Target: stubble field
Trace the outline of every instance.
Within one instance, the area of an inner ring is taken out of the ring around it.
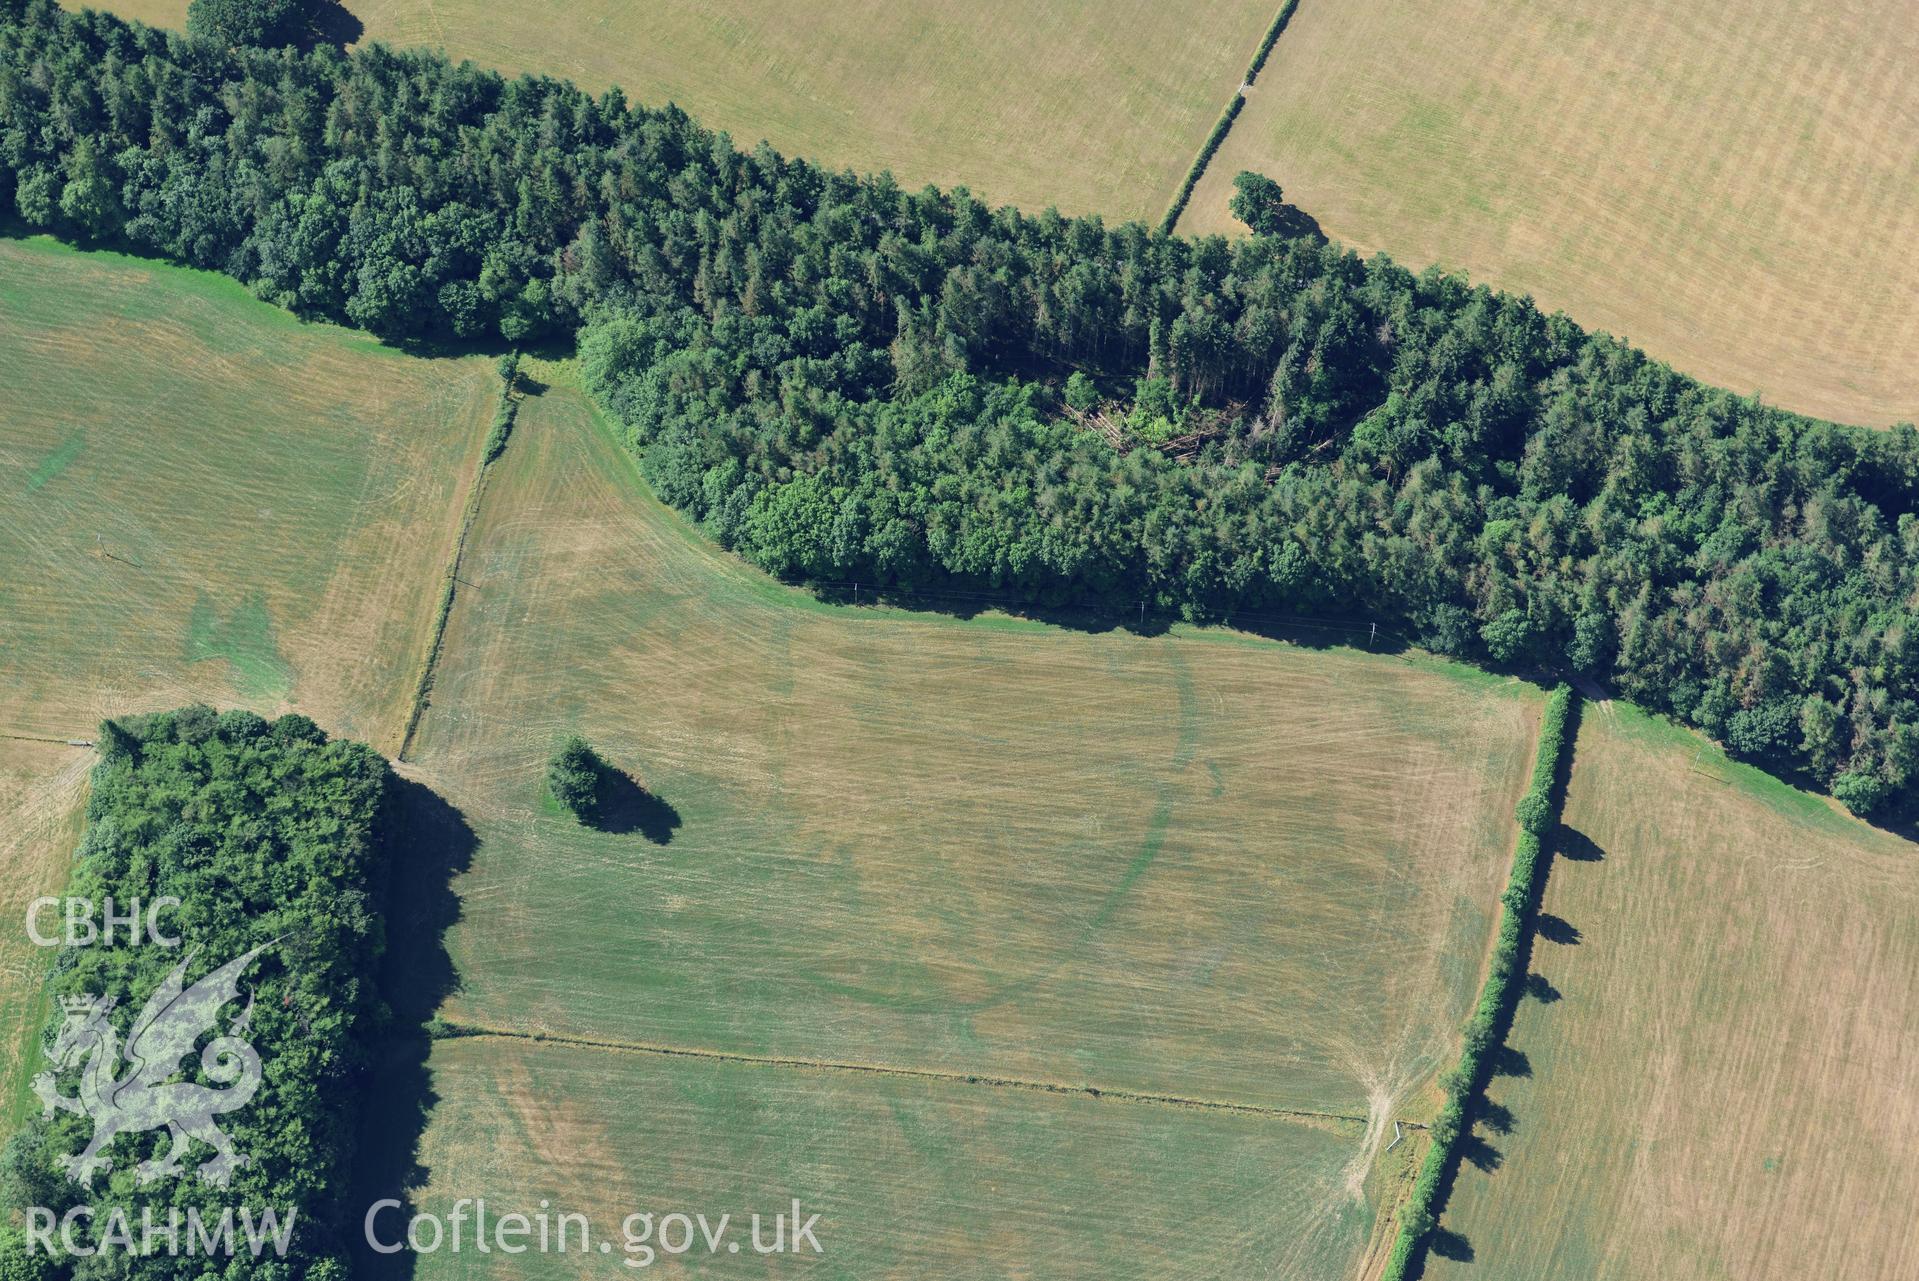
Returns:
[[[1512,1117],[1509,1135],[1482,1125],[1442,1223],[1457,1239],[1426,1270],[1432,1281],[1525,1281],[1545,1277],[1624,1281],[1831,1277],[1876,1281],[1910,1277],[1919,1263],[1919,1233],[1911,1213],[1919,1187],[1907,1140],[1919,1120],[1919,901],[1911,843],[1839,816],[1826,803],[1725,758],[1715,747],[1627,707],[1589,707],[1582,729],[1533,965],[1551,999],[1524,1002],[1510,1040],[1520,1074],[1495,1078],[1490,1097]]]
[[[1226,210],[1234,174],[1247,168],[1269,174],[1336,239],[1365,250],[1384,250],[1415,270],[1437,262],[1624,337],[1694,377],[1803,412],[1874,426],[1919,417],[1919,226],[1919,23],[1919,9],[1898,0],[1789,0],[1756,8],[1729,0],[1643,0],[1602,10],[1568,0],[1527,4],[1304,0],[1182,219],[1183,232],[1243,231]]]
[[[559,385],[527,402],[472,534],[434,696],[408,766],[471,823],[477,842],[448,949],[461,983],[444,1016],[484,1037],[439,1043],[434,1094],[522,1097],[521,1110],[565,1094],[514,1082],[580,1055],[581,1110],[607,1121],[628,1192],[675,1188],[693,1151],[750,1152],[753,1171],[808,1170],[821,1114],[856,1137],[808,1185],[838,1196],[859,1257],[887,1259],[888,1204],[932,1177],[957,1187],[1049,1171],[1057,1190],[1037,1211],[1064,1223],[1086,1161],[1108,1180],[1138,1164],[1137,1144],[1186,1153],[1246,1198],[1217,1212],[1301,1243],[1297,1275],[1342,1276],[1366,1243],[1380,1189],[1372,1161],[1394,1117],[1419,1118],[1476,987],[1513,834],[1508,816],[1529,762],[1538,703],[1529,687],[1408,657],[1305,651],[1234,634],[1082,634],[1000,617],[964,620],[825,606],[770,582],[701,540],[640,488],[630,462],[574,394]],[[615,1186],[560,1157],[483,1138],[465,1101],[436,1115],[427,1138],[430,1196],[505,1195],[545,1178]],[[581,732],[658,798],[607,832],[582,827],[542,795],[543,758],[566,732]],[[952,1117],[978,1115],[1000,1144],[1028,1128],[993,1109],[1041,1115],[1056,1141],[975,1152]],[[1102,1275],[1111,1261],[1091,1219],[1057,1243],[1062,1275]],[[733,1102],[690,1109],[614,1102],[674,1093],[680,1079],[710,1080]],[[1236,1273],[1271,1253],[1238,1236],[1190,1263]],[[755,1099],[783,1093],[811,1100],[787,1122]],[[711,1156],[696,1185],[725,1193],[727,1161]]]
[[[1161,1270],[1340,1277],[1357,1266],[1412,1152],[1377,1162],[1394,1118],[1420,1118],[1477,981],[1538,705],[1529,688],[1414,657],[1304,651],[1233,633],[1082,633],[992,615],[965,621],[887,609],[828,607],[745,568],[658,506],[580,398],[563,384],[529,400],[473,528],[432,702],[405,770],[455,806],[476,840],[449,946],[461,983],[443,1013],[482,1035],[437,1043],[421,1197],[563,1195],[597,1217],[669,1195],[752,1211],[780,1190],[820,1201],[859,1270],[963,1276],[1045,1250],[1058,1275],[1108,1275],[1151,1258]],[[32,241],[0,241],[0,388],[17,408],[6,443],[4,712],[9,912],[58,883],[77,834],[89,751],[40,739],[87,735],[99,717],[187,701],[304,712],[395,752],[496,384],[488,362],[404,358],[341,330],[300,325],[203,275]],[[582,829],[541,795],[540,764],[557,734],[582,729],[658,796],[608,831]],[[4,959],[11,1110],[27,1106],[17,1052],[38,1023],[39,952],[18,945]],[[422,1262],[462,1276],[472,1259]]]
[[[214,277],[111,254],[79,253],[42,240],[0,240],[0,585],[0,963],[0,1068],[13,1083],[18,1050],[44,1017],[33,1001],[48,955],[28,945],[23,922],[28,901],[63,884],[92,753],[62,740],[92,738],[100,718],[194,702],[308,713],[327,728],[396,751],[431,622],[433,601],[498,385],[487,360],[431,361],[399,355],[347,330],[301,324]]]
[[[763,138],[784,153],[866,173],[890,168],[904,187],[965,185],[990,202],[1157,221],[1274,15],[1278,0],[1212,0],[1182,7],[1145,0],[1076,0],[1039,6],[996,0],[959,6],[937,0],[813,0],[779,5],[740,0],[663,0],[645,5],[555,0],[349,0],[345,7],[365,26],[361,40],[432,48],[513,74],[529,72],[565,77],[596,93],[617,83],[632,101],[659,107],[670,100],[748,149]],[[103,6],[121,15],[176,29],[185,25],[186,0],[113,0]]]

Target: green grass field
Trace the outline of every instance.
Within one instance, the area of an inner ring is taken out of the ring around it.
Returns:
[[[456,1198],[484,1195],[490,1207],[550,1205],[584,1214],[619,1247],[618,1227],[634,1212],[732,1214],[738,1239],[747,1240],[750,1213],[785,1211],[794,1197],[819,1218],[820,1255],[771,1259],[688,1256],[684,1270],[708,1276],[794,1271],[809,1276],[916,1279],[1187,1277],[1337,1278],[1349,1274],[1370,1215],[1343,1190],[1357,1128],[887,1078],[852,1082],[786,1070],[699,1060],[635,1060],[619,1054],[527,1042],[446,1041],[434,1060],[434,1088],[442,1098],[422,1156],[433,1177],[419,1204],[440,1214]],[[619,1270],[600,1257],[483,1259],[471,1254],[422,1258],[419,1278],[605,1276]]]
[[[769,581],[706,543],[642,490],[630,461],[561,379],[525,407],[472,534],[434,695],[408,767],[463,814],[479,837],[472,868],[455,882],[465,916],[449,938],[462,987],[444,1012],[458,1024],[531,1036],[935,1074],[961,1082],[794,1068],[739,1067],[748,1083],[791,1072],[884,1150],[909,1142],[912,1127],[866,1097],[873,1087],[1024,1111],[1085,1106],[1035,1091],[964,1084],[965,1076],[1345,1115],[1330,1182],[1324,1135],[1279,1117],[1238,1115],[1261,1134],[1270,1177],[1316,1189],[1277,1232],[1339,1224],[1305,1275],[1341,1275],[1371,1229],[1371,1158],[1394,1117],[1424,1115],[1426,1083],[1456,1051],[1457,1029],[1475,990],[1513,835],[1508,816],[1529,762],[1538,703],[1530,688],[1419,659],[1297,649],[1227,633],[1085,634],[994,616],[965,622],[872,608],[828,607]],[[671,808],[616,834],[583,828],[542,795],[542,764],[556,739],[580,731]],[[638,1189],[677,1187],[674,1148],[753,1143],[773,1169],[817,1141],[800,1120],[761,1141],[762,1108],[684,1115],[661,1141],[613,1141]],[[541,1056],[588,1055],[608,1092],[659,1090],[660,1055],[550,1046]],[[1156,1144],[1212,1143],[1215,1113],[1111,1101],[1110,1108],[1174,1113]],[[881,1172],[821,1169],[814,1184],[862,1200],[861,1180],[922,1179],[892,1159]],[[518,1063],[523,1040],[442,1043],[465,1073],[495,1069],[486,1047]],[[471,1141],[441,1114],[428,1148],[466,1152]],[[464,1189],[465,1158],[443,1157],[433,1189]],[[495,1152],[492,1163],[555,1174],[549,1156]],[[1063,1248],[1092,1276],[1097,1252],[1083,1239]],[[1235,1271],[1238,1244],[1201,1262]],[[487,1184],[508,1196],[526,1169]],[[1132,1137],[1099,1161],[1115,1171]],[[940,1177],[969,1182],[958,1158]]]
[[[1420,1117],[1477,981],[1538,707],[1530,688],[1415,657],[1305,651],[1233,633],[1086,634],[994,615],[963,621],[887,609],[828,607],[742,566],[656,503],[557,366],[535,366],[555,387],[528,402],[474,526],[433,698],[407,770],[461,810],[479,840],[449,944],[463,984],[444,1013],[503,1034],[438,1043],[423,1195],[579,1195],[594,1214],[658,1195],[749,1210],[782,1185],[837,1215],[847,1268],[975,1275],[1045,1256],[1061,1275],[1103,1276],[1145,1259],[1171,1270],[1341,1276],[1358,1264],[1410,1155],[1376,1161],[1395,1117]],[[396,748],[495,388],[488,362],[405,358],[346,331],[298,324],[214,277],[32,240],[0,243],[0,391],[17,410],[0,453],[0,655],[9,895],[54,887],[75,838],[89,752],[35,739],[87,735],[98,717],[188,700],[308,712],[332,729]],[[665,802],[620,833],[582,829],[541,795],[540,766],[555,735],[583,730]],[[0,959],[11,1048],[38,1024],[39,953],[10,945]],[[9,1070],[9,1114],[28,1103]]]
[[[1825,802],[1726,759],[1715,747],[1623,706],[1587,709],[1563,819],[1576,836],[1560,842],[1543,903],[1546,919],[1532,965],[1557,997],[1523,1002],[1511,1039],[1531,1074],[1496,1078],[1490,1096],[1513,1116],[1509,1135],[1481,1126],[1480,1164],[1466,1164],[1443,1224],[1471,1247],[1469,1264],[1436,1257],[1425,1274],[1434,1281],[1530,1281],[1541,1276],[1626,1281],[1834,1277],[1878,1281],[1911,1276],[1916,1255],[1911,1212],[1919,1187],[1907,1139],[1919,1117],[1919,905],[1912,844],[1839,815]]]
[[[818,606],[704,544],[639,488],[630,462],[564,388],[530,404],[475,527],[433,700],[413,754],[423,775],[480,829],[486,854],[463,890],[479,923],[457,935],[461,1018],[516,1030],[981,1072],[1350,1112],[1401,1071],[1417,1079],[1450,1040],[1470,991],[1511,845],[1506,816],[1524,770],[1536,704],[1525,687],[1417,661],[1299,650],[1227,636],[1084,635],[1005,619],[974,622]],[[580,731],[679,812],[666,843],[583,828],[542,797],[541,766],[554,741]],[[562,939],[573,965],[556,973],[552,951]]]
[[[26,901],[63,883],[91,752],[35,739],[91,738],[101,717],[192,702],[306,712],[327,727],[394,751],[407,715],[437,588],[498,386],[487,360],[428,361],[398,354],[348,330],[302,325],[220,278],[105,253],[82,253],[38,239],[0,242],[0,609],[0,796],[0,1007],[4,1073],[42,1012],[28,1007],[48,958],[27,944],[21,922]]]
[[[348,0],[346,7],[366,25],[364,39],[435,48],[512,74],[527,71],[564,77],[596,92],[618,83],[633,101],[656,105],[672,101],[748,148],[763,138],[785,153],[869,173],[890,168],[906,187],[967,185],[990,202],[1157,220],[1274,16],[1279,0],[1209,0],[1195,7],[1126,0],[1033,6],[998,0],[969,4],[828,0],[770,6],[746,0],[667,0],[642,6],[595,0],[582,4],[551,0]],[[186,0],[114,0],[100,7],[162,26],[183,27]]]
[[[1789,0],[1755,9],[1732,0],[1638,0],[1601,10],[1569,0],[1527,4],[1304,0],[1182,219],[1182,231],[1244,231],[1227,213],[1233,175],[1248,168],[1269,174],[1337,240],[1388,253],[1416,270],[1436,261],[1622,336],[1695,377],[1804,412],[1877,426],[1919,418],[1919,254],[1919,171],[1919,9],[1901,0]]]

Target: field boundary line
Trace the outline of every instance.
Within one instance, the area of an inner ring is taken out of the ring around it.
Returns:
[[[1243,108],[1247,91],[1251,89],[1277,41],[1296,11],[1300,0],[1286,0],[1263,35],[1241,83],[1218,118],[1185,175],[1159,225],[1159,230],[1167,234],[1173,232],[1202,176]]]
[[[531,1032],[446,1021],[451,1034],[441,1039],[505,1039],[659,1057],[682,1058],[810,1071],[893,1077],[1106,1100],[1297,1120],[1344,1122],[1364,1126],[1370,1118],[1354,1114],[1287,1108],[1178,1095],[985,1074],[784,1056],[758,1055],[645,1042],[623,1041]],[[1406,1128],[1426,1128],[1416,1123],[1405,1122]]]
[[[517,415],[518,398],[516,394],[518,353],[514,352],[502,358],[498,367],[501,384],[495,413],[463,511],[452,555],[445,571],[436,614],[400,744],[395,760],[405,762],[430,698],[456,593],[466,545],[477,517],[491,466],[504,451]]]
[[[1544,843],[1559,825],[1576,744],[1581,698],[1571,685],[1561,683],[1549,696],[1538,737],[1532,778],[1514,813],[1519,829],[1506,890],[1502,894],[1492,957],[1477,1006],[1465,1027],[1459,1064],[1443,1078],[1447,1100],[1429,1128],[1431,1140],[1413,1185],[1409,1204],[1395,1211],[1399,1226],[1380,1281],[1400,1281],[1420,1274],[1462,1158],[1462,1141],[1469,1136],[1500,1053],[1504,1049],[1527,974],[1552,852]]]

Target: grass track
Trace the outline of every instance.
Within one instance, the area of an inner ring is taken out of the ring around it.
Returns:
[[[1472,1263],[1432,1257],[1425,1275],[1435,1281],[1518,1281],[1550,1276],[1625,1281],[1838,1277],[1866,1281],[1911,1277],[1919,1263],[1919,1231],[1910,1215],[1919,1187],[1907,1140],[1919,1117],[1919,902],[1911,844],[1853,821],[1681,732],[1621,705],[1590,705],[1582,725],[1564,821],[1574,831],[1552,866],[1532,967],[1560,994],[1553,1003],[1523,1002],[1508,1044],[1524,1054],[1532,1075],[1495,1079],[1489,1095],[1514,1115],[1510,1136],[1481,1129],[1483,1165],[1465,1165],[1442,1225],[1466,1239]]]
[[[1689,374],[1802,411],[1876,426],[1919,418],[1919,234],[1919,8],[1899,0],[1787,0],[1758,8],[1731,0],[1638,0],[1601,10],[1570,0],[1546,0],[1520,8],[1490,0],[1440,5],[1436,0],[1304,0],[1188,207],[1181,230],[1244,232],[1226,211],[1234,174],[1248,168],[1268,173],[1334,237],[1418,268],[1437,261],[1628,338]]]

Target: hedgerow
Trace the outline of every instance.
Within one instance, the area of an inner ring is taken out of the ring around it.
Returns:
[[[1245,84],[1249,86],[1256,80],[1281,35],[1290,21],[1299,4],[1299,0],[1286,0],[1272,23],[1264,34],[1246,73]]]
[[[1472,1103],[1486,1085],[1523,985],[1526,944],[1542,885],[1542,839],[1557,822],[1562,793],[1561,768],[1576,730],[1577,696],[1569,686],[1561,684],[1547,698],[1530,785],[1516,809],[1520,830],[1506,888],[1502,895],[1498,929],[1488,974],[1477,1004],[1466,1025],[1460,1062],[1445,1078],[1446,1100],[1429,1128],[1430,1141],[1408,1199],[1400,1211],[1400,1226],[1381,1281],[1402,1281],[1438,1223],[1436,1199],[1456,1161]]]
[[[497,368],[501,381],[495,414],[483,452],[483,465],[494,461],[503,453],[517,417],[518,405],[516,390],[519,357],[517,352],[510,352],[500,359]]]
[[[1705,386],[1528,300],[1304,237],[1180,238],[1139,225],[990,208],[963,191],[917,190],[735,145],[672,107],[648,109],[549,79],[503,77],[422,51],[233,49],[38,0],[0,0],[0,203],[29,225],[224,270],[277,304],[410,343],[529,345],[577,337],[582,373],[660,495],[722,544],[780,576],[901,591],[978,591],[1044,606],[1175,613],[1200,621],[1265,614],[1363,616],[1442,653],[1499,667],[1574,672],[1722,739],[1737,756],[1818,780],[1855,810],[1895,820],[1912,809],[1919,725],[1919,431],[1842,429]]]
[[[1244,105],[1245,98],[1243,92],[1236,92],[1219,117],[1185,175],[1179,188],[1157,227],[1162,234],[1170,234],[1178,222],[1208,164],[1223,142]]]

